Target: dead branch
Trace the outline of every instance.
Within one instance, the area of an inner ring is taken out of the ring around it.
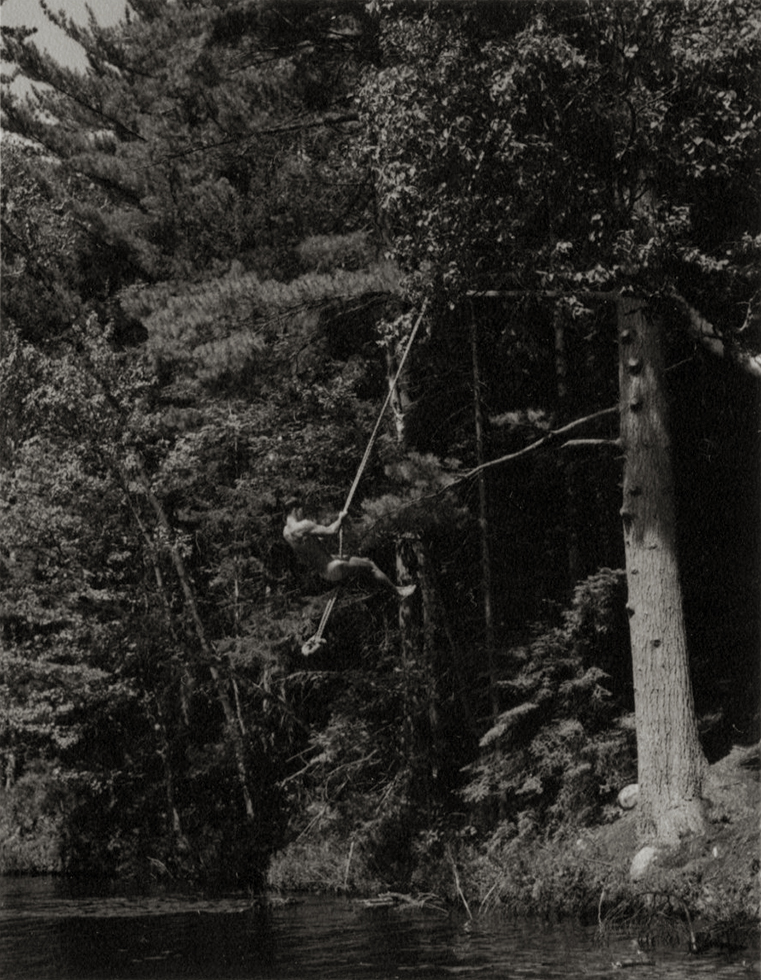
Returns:
[[[619,439],[590,438],[586,439],[576,439],[568,440],[559,447],[560,449],[573,448],[596,447],[609,447],[618,449],[622,448],[622,444]]]
[[[471,478],[487,468],[512,462],[555,444],[570,433],[592,422],[607,416],[619,413],[619,405],[600,410],[590,415],[573,421],[558,429],[551,431],[547,435],[516,452],[486,462],[472,469],[457,479],[456,483]],[[612,440],[602,440],[602,442],[608,443]]]

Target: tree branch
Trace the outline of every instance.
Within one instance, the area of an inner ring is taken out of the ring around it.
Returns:
[[[243,142],[260,136],[275,135],[319,127],[359,121],[359,112],[347,112],[345,113],[330,113],[319,118],[306,121],[296,121],[281,125],[257,129],[251,132],[230,137],[217,142],[204,144],[171,154],[166,154],[166,159],[172,160],[239,142]]]
[[[720,336],[713,325],[680,294],[673,288],[669,290],[668,295],[687,316],[691,335],[696,339],[708,350],[717,356],[726,357],[732,361],[745,371],[757,378],[761,378],[761,354],[753,354],[745,350],[738,349],[726,343]]]
[[[127,134],[144,143],[148,143],[147,139],[138,132],[124,123],[117,117],[105,112],[71,91],[58,82],[49,77],[39,79],[39,83],[47,85],[55,91],[68,98],[87,111],[103,119],[114,126],[117,137],[121,134]]]
[[[621,448],[623,443],[618,439],[590,438],[588,439],[575,439],[569,440],[562,444],[559,448],[564,449],[569,448],[602,447]]]
[[[713,325],[680,294],[673,287],[667,294],[687,316],[690,334],[714,355],[730,359],[739,367],[756,378],[761,378],[761,354],[754,354],[731,345],[722,339]],[[572,295],[582,300],[603,301],[616,301],[620,295],[620,290],[604,291],[581,290],[577,291],[546,290],[472,290],[466,293],[469,297],[494,298],[520,298],[530,294],[547,299],[556,299]]]
[[[558,299],[574,297],[580,300],[587,300],[603,302],[616,302],[620,295],[620,289],[604,290],[591,290],[583,288],[576,290],[550,289],[529,289],[507,290],[494,289],[480,290],[468,290],[465,295],[471,298],[504,298],[508,299],[523,298],[530,295],[545,299]]]
[[[575,420],[556,430],[552,431],[542,438],[518,451],[485,463],[475,467],[456,480],[457,483],[471,478],[487,468],[514,461],[554,444],[571,432],[589,423],[610,415],[619,413],[619,405],[600,410],[588,416]],[[592,440],[597,443],[609,444],[614,440]]]

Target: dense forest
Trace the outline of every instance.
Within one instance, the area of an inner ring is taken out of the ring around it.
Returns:
[[[709,764],[759,740],[759,453],[761,185],[761,4],[726,0],[456,3],[134,0],[116,28],[48,13],[88,54],[85,72],[60,67],[24,29],[3,28],[3,126],[0,501],[1,868],[226,881],[259,889],[276,854],[282,883],[453,889],[465,861],[483,897],[492,864],[517,868],[534,843],[616,822],[620,790],[638,782],[639,841],[673,842],[706,827],[703,784]],[[358,579],[336,588],[299,564],[282,535],[288,498],[323,525],[349,510],[335,552],[366,555],[413,595],[401,600]],[[14,75],[32,80],[31,95],[18,96]]]

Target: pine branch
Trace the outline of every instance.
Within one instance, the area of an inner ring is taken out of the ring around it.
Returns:
[[[98,23],[93,11],[89,9],[88,26],[84,27],[79,24],[62,9],[57,13],[51,9],[46,0],[38,0],[47,19],[72,40],[83,48],[90,64],[101,75],[105,75],[108,69],[120,71],[133,70],[124,59],[124,53],[113,40],[115,35],[114,29],[110,27],[104,28]]]
[[[102,188],[106,192],[119,196],[126,204],[130,205],[143,214],[147,215],[151,213],[144,203],[141,195],[133,189],[118,182],[115,178],[100,174],[96,171],[86,169],[79,167],[71,166],[72,173],[85,178]]]
[[[66,74],[73,76],[73,72],[63,73],[52,61],[49,57],[43,57],[33,46],[40,68],[47,64],[48,70],[45,74],[40,69],[35,73],[37,77],[32,79],[48,86],[60,95],[70,100],[88,112],[103,119],[114,127],[117,137],[123,138],[123,134],[131,136],[135,139],[144,143],[149,142],[146,138],[114,116],[98,108],[63,84],[62,80]]]

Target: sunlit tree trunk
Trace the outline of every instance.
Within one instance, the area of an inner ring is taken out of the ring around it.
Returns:
[[[629,617],[633,665],[640,793],[638,805],[640,837],[666,843],[676,842],[683,835],[703,831],[706,822],[701,794],[706,762],[699,742],[690,677],[676,545],[676,520],[663,361],[659,324],[649,319],[642,300],[623,295],[618,302],[619,344],[619,374],[621,401],[621,437],[625,453],[622,514],[625,543]]]

